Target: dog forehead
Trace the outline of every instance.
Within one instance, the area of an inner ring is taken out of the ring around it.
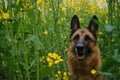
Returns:
[[[81,29],[80,31],[82,34],[86,33],[86,30],[85,29]]]
[[[72,38],[74,38],[74,36],[79,35],[82,37],[86,36],[84,35],[89,35],[92,39],[93,37],[93,36],[91,32],[87,29],[79,29],[73,34]]]
[[[78,29],[76,32],[76,34],[84,35],[85,34],[91,34],[88,29]]]

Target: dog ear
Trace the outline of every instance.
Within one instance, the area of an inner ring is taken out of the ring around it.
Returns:
[[[96,15],[94,15],[91,20],[88,26],[89,31],[96,37],[94,38],[97,38],[98,30],[98,19]]]
[[[75,15],[74,15],[71,21],[70,30],[70,38],[74,32],[79,28],[80,28],[79,20],[77,16]]]

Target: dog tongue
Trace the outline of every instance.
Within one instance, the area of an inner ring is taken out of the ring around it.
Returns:
[[[81,60],[84,59],[85,56],[83,55],[79,55],[81,56],[76,57]]]

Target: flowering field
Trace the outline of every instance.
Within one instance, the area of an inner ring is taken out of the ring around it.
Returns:
[[[70,22],[73,15],[78,15],[82,27],[86,27],[89,21],[93,15],[97,15],[99,19],[100,24],[99,25],[98,42],[100,47],[102,58],[102,60],[103,64],[101,73],[105,75],[105,80],[120,80],[120,0],[66,0],[0,0],[0,80],[68,80],[68,77],[70,74],[67,68],[66,62],[67,60],[67,53],[69,42],[69,32]],[[93,74],[96,71],[92,71]]]

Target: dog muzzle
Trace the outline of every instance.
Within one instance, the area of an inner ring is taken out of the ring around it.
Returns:
[[[75,53],[78,61],[80,61],[84,60],[85,56],[85,48],[83,44],[79,43],[77,45],[76,43],[75,49]]]

